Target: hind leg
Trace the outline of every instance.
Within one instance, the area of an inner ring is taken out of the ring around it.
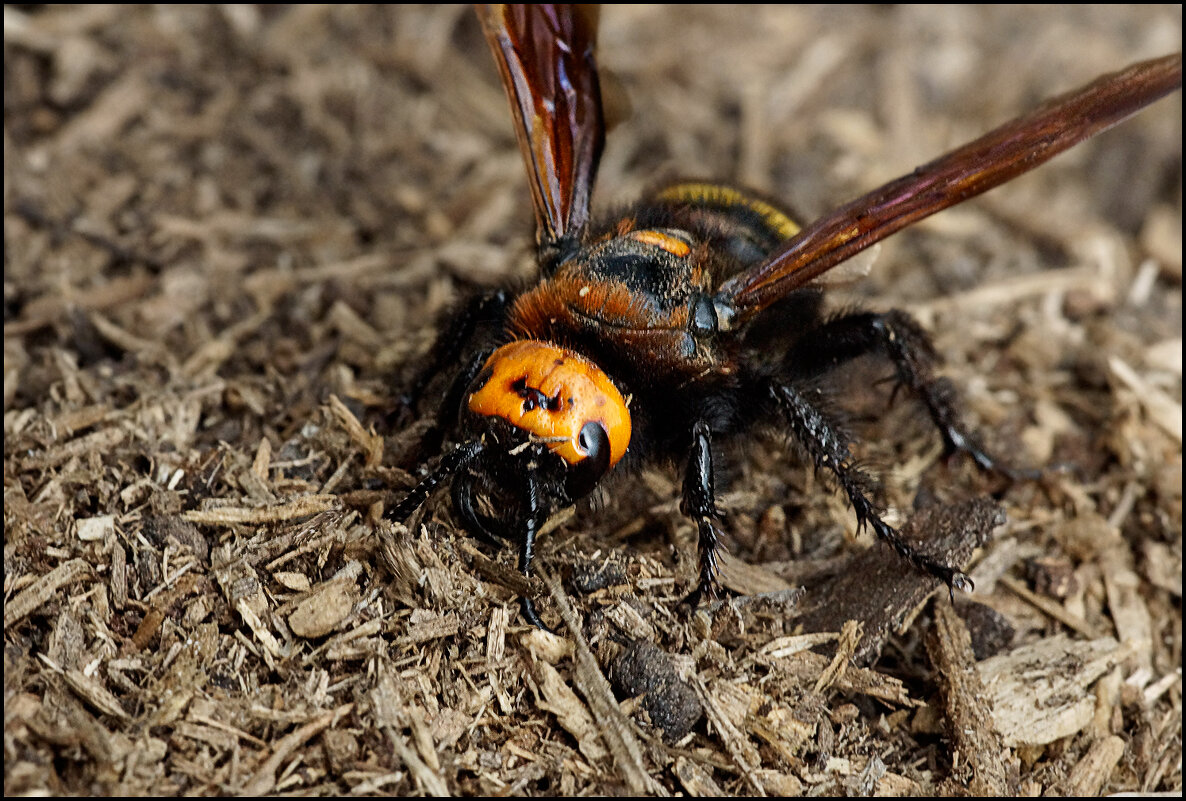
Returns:
[[[998,473],[1012,480],[1037,479],[1039,471],[1015,469],[989,454],[976,437],[964,424],[956,406],[956,392],[949,381],[933,374],[939,359],[925,331],[905,312],[892,310],[884,313],[858,312],[846,314],[824,323],[788,352],[786,362],[797,378],[811,380],[844,363],[868,353],[883,353],[895,366],[898,381],[920,399],[942,437],[947,453],[966,453],[981,469]]]
[[[920,569],[944,581],[952,591],[957,588],[966,591],[973,589],[971,579],[961,571],[917,551],[881,518],[879,509],[867,496],[874,482],[852,460],[849,441],[837,425],[811,401],[809,394],[789,385],[770,383],[769,393],[794,437],[811,457],[817,469],[825,469],[831,472],[848,498],[857,516],[859,526],[870,525],[880,539],[887,543],[902,557]]]

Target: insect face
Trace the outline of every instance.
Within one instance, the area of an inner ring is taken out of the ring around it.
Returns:
[[[574,500],[587,495],[601,477],[625,455],[631,436],[631,421],[626,402],[618,389],[599,367],[570,350],[536,340],[520,340],[505,345],[493,353],[469,389],[467,411],[480,418],[499,418],[529,437],[542,443],[565,463],[567,494]]]

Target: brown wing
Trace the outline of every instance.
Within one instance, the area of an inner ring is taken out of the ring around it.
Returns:
[[[528,171],[537,223],[537,241],[543,252],[579,231],[588,220],[590,193],[605,137],[598,79],[594,56],[597,20],[596,7],[565,4],[476,5],[487,40],[493,51],[512,108],[517,138]]]
[[[1111,127],[1182,84],[1181,53],[1132,65],[1119,72],[1106,75],[1081,88],[1047,102],[1043,106],[839,208],[806,227],[764,263],[723,283],[717,296],[734,306],[740,322],[859,252],[908,225],[1015,178],[1083,140]]]

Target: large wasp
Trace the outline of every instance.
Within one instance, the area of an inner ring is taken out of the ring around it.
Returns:
[[[454,510],[471,534],[492,544],[515,543],[522,573],[530,574],[536,535],[551,514],[588,496],[610,469],[657,459],[684,465],[681,510],[698,526],[699,582],[687,598],[693,605],[716,590],[720,541],[713,461],[713,444],[733,439],[760,425],[782,427],[843,490],[859,519],[914,566],[959,589],[971,588],[966,574],[904,542],[870,497],[871,478],[853,462],[848,437],[819,400],[820,385],[837,366],[867,354],[881,354],[893,364],[898,381],[922,403],[950,452],[964,453],[983,469],[1012,473],[988,453],[959,419],[949,385],[932,374],[936,358],[924,331],[903,311],[824,313],[817,277],[907,225],[1015,178],[1181,86],[1181,54],[1139,63],[1070,92],[801,227],[777,205],[751,191],[719,183],[679,182],[655,190],[617,217],[594,222],[589,201],[605,133],[595,59],[596,13],[585,5],[486,5],[476,8],[508,95],[529,180],[537,226],[539,282],[525,290],[486,292],[456,310],[403,399],[414,406],[441,370],[457,369],[424,439],[436,463],[390,513],[402,522],[448,481]],[[522,600],[524,617],[542,626],[529,597]]]

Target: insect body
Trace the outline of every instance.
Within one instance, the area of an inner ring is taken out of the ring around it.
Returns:
[[[613,466],[660,459],[684,465],[681,510],[697,524],[700,555],[699,581],[688,599],[693,603],[715,590],[719,541],[712,445],[765,424],[789,431],[820,469],[831,474],[863,523],[917,567],[958,588],[971,588],[965,574],[912,548],[885,522],[871,496],[872,479],[852,463],[849,439],[818,400],[820,384],[836,366],[873,352],[889,358],[899,381],[923,403],[950,451],[968,454],[981,468],[1006,472],[961,424],[949,384],[932,376],[935,355],[922,329],[903,312],[824,314],[822,290],[810,282],[839,263],[912,222],[1003,183],[1135,112],[1181,84],[1180,55],[1145,62],[1068,94],[800,228],[786,213],[752,192],[713,183],[681,182],[653,192],[616,219],[590,224],[589,195],[604,136],[593,48],[596,24],[583,8],[555,5],[478,7],[511,103],[534,200],[541,279],[519,294],[496,292],[476,297],[456,314],[408,394],[414,403],[437,372],[460,365],[425,442],[445,447],[435,467],[391,512],[403,521],[440,485],[449,481],[454,508],[470,533],[489,542],[518,544],[520,570],[529,573],[536,534],[551,513],[586,496]],[[529,598],[523,601],[526,618],[541,624]]]

